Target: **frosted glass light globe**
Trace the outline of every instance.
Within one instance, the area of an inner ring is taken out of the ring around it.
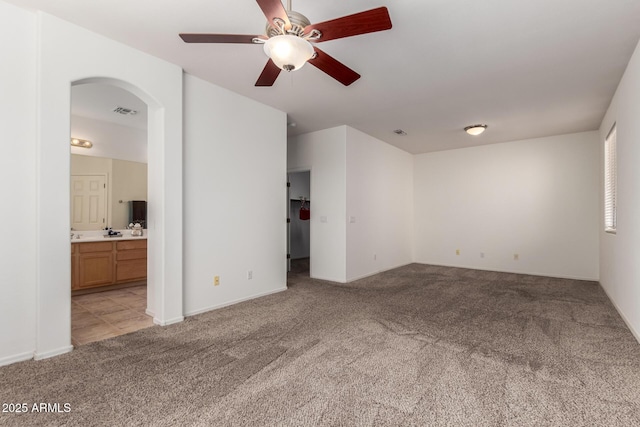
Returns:
[[[280,35],[269,38],[264,44],[264,53],[269,56],[276,65],[283,70],[288,71],[297,70],[303,67],[306,62],[313,56],[314,50],[311,44],[306,40],[300,37],[291,35]]]
[[[469,135],[476,136],[477,136],[481,134],[486,130],[487,126],[488,125],[479,124],[477,125],[468,126],[464,129]]]

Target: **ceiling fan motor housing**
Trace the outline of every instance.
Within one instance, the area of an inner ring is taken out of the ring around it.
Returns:
[[[286,34],[295,35],[301,37],[303,34],[306,26],[311,25],[309,20],[306,16],[294,11],[290,10],[286,12],[288,17],[291,24],[291,29],[284,30],[284,22],[278,18],[274,19],[275,22],[282,23],[282,28],[277,27],[279,26],[274,26],[272,22],[268,22],[266,26],[266,35],[270,38],[279,35]]]

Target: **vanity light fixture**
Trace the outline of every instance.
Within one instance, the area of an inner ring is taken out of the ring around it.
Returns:
[[[76,138],[72,138],[71,141],[71,145],[76,147],[85,148],[91,148],[93,145],[93,143],[87,140],[80,139]]]
[[[468,134],[473,136],[477,136],[481,134],[486,130],[488,126],[485,124],[476,124],[474,125],[468,126],[463,129],[468,133]]]

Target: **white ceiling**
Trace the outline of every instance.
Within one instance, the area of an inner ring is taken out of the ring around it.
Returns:
[[[73,86],[71,92],[71,115],[80,116],[103,121],[115,123],[120,125],[139,129],[146,130],[147,126],[147,105],[139,98],[128,91],[112,85],[92,83]],[[129,114],[125,115],[112,111],[117,107],[122,107],[138,111],[135,115]]]
[[[426,0],[349,0],[293,0],[293,9],[306,15],[312,23],[387,5],[394,26],[392,30],[322,43],[318,46],[362,75],[360,80],[346,88],[311,65],[289,74],[282,73],[273,88],[253,87],[267,60],[260,46],[184,44],[178,36],[180,32],[263,34],[266,20],[254,0],[113,0],[106,2],[79,0],[7,0],[21,7],[40,9],[181,66],[188,73],[286,112],[298,126],[288,129],[293,135],[346,124],[412,153],[432,151],[597,129],[640,36],[640,0]],[[472,138],[461,132],[464,125],[486,123],[490,128],[482,136]],[[409,135],[400,138],[391,131],[402,127]]]

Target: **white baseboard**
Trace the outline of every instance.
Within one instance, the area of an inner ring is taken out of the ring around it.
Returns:
[[[346,280],[342,279],[328,278],[315,276],[310,274],[310,278],[315,280],[319,280],[327,282],[337,283],[346,284],[347,282]]]
[[[600,286],[604,291],[608,298],[611,302],[616,310],[620,315],[627,326],[639,344],[640,342],[640,333],[636,330],[632,324],[627,318],[623,312],[615,301],[608,292],[606,288],[599,283]]]
[[[415,263],[413,262],[409,262],[407,263],[401,264],[394,266],[381,270],[380,270],[360,276],[358,276],[354,278],[348,278],[346,283],[348,283],[359,280],[379,274],[388,271],[398,268],[406,266]]]
[[[162,326],[167,326],[185,321],[183,316],[179,316],[169,320],[163,321],[154,317],[153,320],[154,324]]]
[[[66,353],[70,352],[75,348],[71,345],[68,345],[57,349],[41,353],[36,352],[35,354],[34,352],[34,359],[36,360],[40,360],[49,358],[60,355]]]
[[[32,352],[26,352],[24,353],[18,354],[1,358],[0,359],[0,366],[4,366],[23,361],[30,360],[34,358],[34,353]]]
[[[185,316],[191,316],[203,313],[210,311],[239,303],[269,295],[288,290],[286,286],[284,287],[273,290],[234,300],[220,304],[195,310],[190,311],[185,313]]]
[[[154,311],[151,310],[147,308],[145,311],[145,315],[146,314],[151,317],[154,317],[155,315]]]
[[[474,266],[459,265],[449,264],[444,264],[429,262],[420,262],[416,261],[415,264],[429,265],[447,267],[494,272],[515,274],[546,277],[553,278],[567,279],[598,282],[599,278],[597,277],[593,278],[578,276],[565,275],[559,274],[545,273],[541,273],[524,271],[506,270],[491,268],[485,268]]]

